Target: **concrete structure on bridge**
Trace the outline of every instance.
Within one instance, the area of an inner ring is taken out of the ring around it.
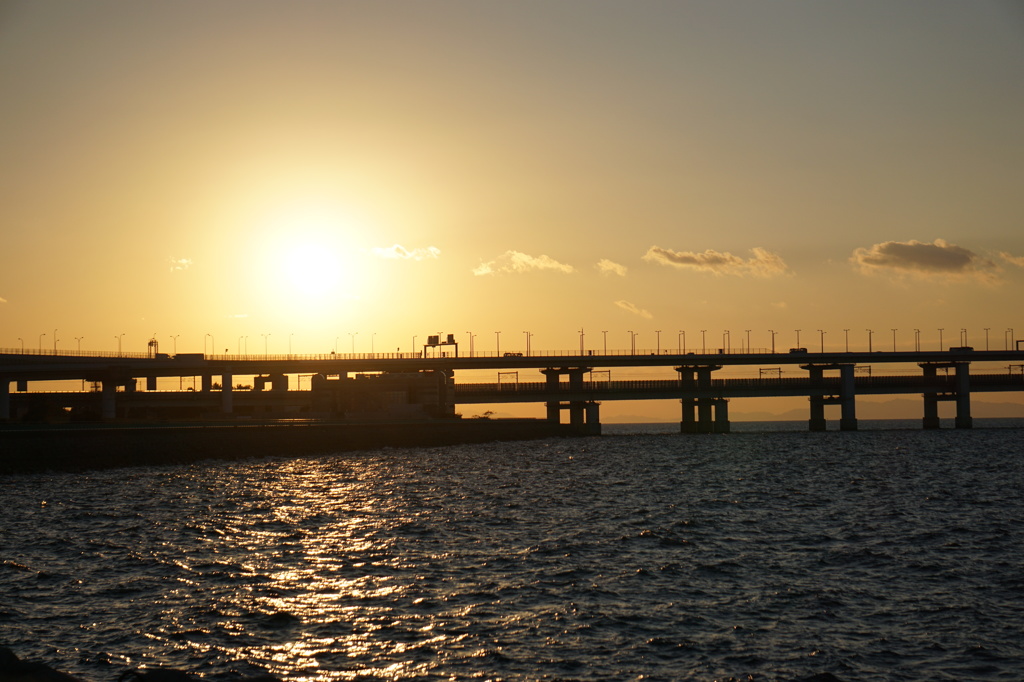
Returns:
[[[728,433],[730,400],[746,397],[805,396],[809,402],[809,430],[826,430],[825,405],[841,406],[840,430],[857,429],[856,396],[862,395],[921,394],[923,401],[923,428],[939,428],[938,402],[956,401],[956,428],[971,428],[971,392],[1024,390],[1024,375],[1010,371],[971,374],[971,363],[1024,363],[1024,351],[976,351],[967,347],[941,352],[791,353],[639,354],[552,353],[506,356],[479,354],[463,356],[438,353],[300,356],[207,356],[202,354],[152,355],[0,352],[0,421],[54,421],[62,418],[118,422],[127,420],[277,418],[398,420],[455,418],[458,404],[544,403],[548,421],[559,422],[567,411],[568,423],[588,433],[600,433],[600,402],[608,400],[674,399],[681,403],[680,431],[684,433]],[[544,381],[484,384],[455,382],[458,371],[538,369]],[[675,369],[678,379],[633,381],[594,380],[595,370],[612,368],[663,367]],[[745,379],[714,379],[714,373],[726,367],[799,366],[805,377],[762,376]],[[57,380],[87,381],[94,389],[68,392],[29,391],[29,384]],[[857,376],[857,370],[867,364],[917,366],[921,374]],[[200,378],[195,390],[157,390],[158,378],[172,378]],[[310,378],[306,390],[291,386],[289,377]],[[235,384],[239,377],[252,377],[252,385]]]

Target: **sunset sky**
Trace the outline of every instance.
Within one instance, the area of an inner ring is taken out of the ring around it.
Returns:
[[[154,333],[163,349],[200,352],[210,334],[218,352],[301,353],[410,350],[413,338],[443,331],[484,351],[522,349],[529,330],[533,350],[578,348],[581,327],[587,348],[629,348],[631,330],[640,348],[676,347],[682,330],[691,349],[706,329],[708,346],[719,346],[727,329],[733,346],[770,347],[773,328],[780,348],[801,345],[841,350],[847,328],[852,349],[866,349],[869,327],[876,346],[912,348],[917,327],[924,347],[938,348],[938,327],[952,346],[966,327],[971,345],[1003,348],[1008,327],[1024,337],[1024,3],[927,0],[634,2],[576,1],[171,2],[0,0],[0,348],[51,347],[103,350],[143,351]]]

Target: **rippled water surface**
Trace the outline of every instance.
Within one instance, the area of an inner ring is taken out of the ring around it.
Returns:
[[[615,435],[596,438],[353,453],[307,458],[0,477],[0,641],[20,655],[90,679],[111,679],[129,667],[171,666],[222,679],[263,670],[294,680],[359,679],[719,679],[731,676],[784,680],[826,671],[847,680],[1020,679],[1024,664],[1024,471],[1020,428],[961,431],[878,430],[853,433],[735,433],[727,436]]]

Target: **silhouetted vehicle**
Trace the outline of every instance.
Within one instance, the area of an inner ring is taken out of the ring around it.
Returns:
[[[789,353],[795,354],[802,353],[808,353],[807,348],[789,348]]]

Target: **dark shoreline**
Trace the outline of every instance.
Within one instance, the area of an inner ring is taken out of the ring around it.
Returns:
[[[584,435],[576,427],[529,419],[474,419],[470,420],[344,423],[340,422],[296,421],[169,424],[13,426],[0,428],[0,475],[44,471],[76,471],[122,467],[190,463],[209,459],[228,460],[273,456],[285,457],[392,447],[423,447]]]

